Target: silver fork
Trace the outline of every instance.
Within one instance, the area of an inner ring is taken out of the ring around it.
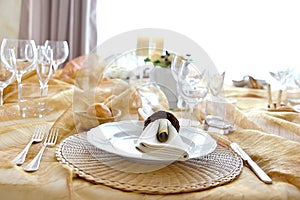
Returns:
[[[38,170],[43,153],[47,146],[54,146],[56,143],[58,136],[58,130],[56,128],[52,128],[48,133],[46,138],[40,151],[39,152],[35,157],[24,169],[24,170],[29,172]]]
[[[42,125],[37,125],[35,128],[34,132],[29,142],[26,146],[12,161],[18,165],[20,165],[24,163],[25,159],[29,149],[33,143],[37,143],[42,141],[43,140],[46,128],[46,126]]]

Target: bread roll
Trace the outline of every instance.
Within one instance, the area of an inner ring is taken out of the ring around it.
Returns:
[[[101,118],[109,118],[113,116],[111,110],[103,103],[96,103],[92,104],[92,105],[88,107],[87,112],[88,115],[95,116]]]

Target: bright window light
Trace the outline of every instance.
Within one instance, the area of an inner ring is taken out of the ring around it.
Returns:
[[[251,75],[257,78],[272,79],[268,72],[270,69],[284,66],[289,67],[300,67],[300,30],[299,21],[300,17],[299,6],[299,1],[295,0],[254,0],[250,1],[232,0],[212,0],[208,1],[198,0],[126,0],[102,0],[98,2],[99,44],[114,36],[127,31],[143,28],[162,28],[167,29],[181,33],[198,43],[207,53],[211,58],[220,72],[225,70],[227,78],[241,78],[245,75]]]

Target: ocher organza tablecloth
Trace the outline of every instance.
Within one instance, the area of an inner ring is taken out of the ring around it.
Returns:
[[[300,199],[300,114],[293,112],[266,112],[267,102],[266,91],[241,88],[226,87],[226,96],[237,99],[236,121],[237,130],[227,136],[228,139],[239,144],[268,175],[273,179],[273,183],[269,185],[261,182],[248,167],[244,167],[239,177],[229,184],[206,190],[197,192],[167,195],[150,195],[131,192],[126,192],[101,185],[96,185],[76,176],[72,170],[57,161],[55,155],[55,148],[46,148],[39,170],[32,173],[23,172],[22,167],[14,165],[11,161],[25,146],[31,137],[35,124],[46,124],[50,127],[55,126],[60,130],[58,143],[68,136],[76,133],[72,104],[73,100],[74,85],[72,80],[63,81],[56,78],[50,80],[48,106],[54,108],[44,118],[24,118],[5,115],[0,115],[0,193],[1,199],[106,199],[213,199]],[[29,162],[38,152],[42,144],[32,145],[25,164]],[[36,75],[32,73],[23,80],[24,83],[38,83]],[[5,92],[7,102],[12,98],[16,98],[15,93],[11,88],[7,88]],[[16,103],[8,103],[3,108],[9,110],[16,110]]]

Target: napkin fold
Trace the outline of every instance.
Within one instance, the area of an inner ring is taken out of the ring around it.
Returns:
[[[165,119],[159,119],[152,122],[143,130],[143,131],[137,142],[136,148],[141,152],[147,155],[159,158],[159,159],[172,160],[178,160],[183,161],[189,159],[189,155],[187,151],[188,147],[188,144],[184,143],[175,128],[168,119],[167,121],[168,133],[168,140],[165,142],[160,142],[157,138],[157,133],[159,128],[160,122],[160,120],[167,120]]]

